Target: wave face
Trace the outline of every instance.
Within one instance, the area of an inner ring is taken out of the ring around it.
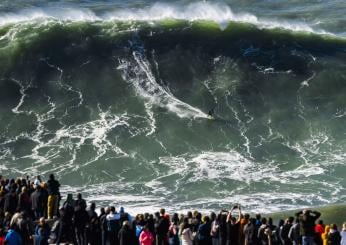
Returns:
[[[167,14],[162,17],[142,18],[138,10],[135,16],[122,15],[79,15],[72,11],[74,17],[52,16],[43,11],[40,15],[23,15],[21,20],[9,14],[2,20],[0,28],[0,147],[1,173],[14,176],[55,173],[65,185],[62,192],[79,191],[89,199],[104,204],[116,203],[139,211],[164,206],[176,210],[197,208],[204,210],[217,209],[239,201],[247,210],[265,212],[346,201],[345,161],[346,157],[345,123],[346,117],[346,40],[340,36],[312,29],[297,28],[283,24],[271,25],[243,14],[212,20],[208,18],[187,18],[183,11],[179,17]],[[206,113],[214,107],[215,120],[208,120]]]

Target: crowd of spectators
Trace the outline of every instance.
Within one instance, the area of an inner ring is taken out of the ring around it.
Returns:
[[[324,225],[319,212],[310,210],[306,210],[296,213],[295,217],[289,217],[285,220],[281,220],[275,226],[272,219],[263,217],[259,213],[254,217],[242,213],[240,205],[235,205],[229,210],[222,210],[217,214],[212,212],[208,215],[202,215],[199,211],[168,215],[163,209],[153,214],[138,214],[133,217],[120,206],[118,212],[114,206],[103,208],[97,214],[95,202],[88,205],[79,192],[74,200],[73,194],[68,194],[65,201],[61,202],[59,190],[60,184],[51,173],[47,182],[43,182],[39,175],[33,181],[28,178],[7,179],[0,176],[0,244],[18,245],[27,244],[73,244],[84,245],[88,244],[117,245],[314,245],[346,245],[346,222],[340,232],[336,224]]]

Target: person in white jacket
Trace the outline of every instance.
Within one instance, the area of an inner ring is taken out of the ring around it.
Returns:
[[[180,235],[181,245],[193,245],[193,242],[194,236],[190,228],[189,222],[187,217],[185,217],[182,224],[181,225],[179,233]]]

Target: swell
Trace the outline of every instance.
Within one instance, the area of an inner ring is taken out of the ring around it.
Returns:
[[[155,21],[121,21],[117,20],[107,21],[63,21],[51,19],[36,20],[2,25],[0,29],[0,60],[2,64],[0,71],[2,75],[12,67],[18,65],[16,61],[29,59],[35,56],[49,55],[49,51],[53,54],[55,49],[66,49],[70,46],[68,51],[75,52],[84,52],[95,56],[101,50],[105,53],[121,51],[122,48],[131,46],[132,42],[136,43],[140,42],[147,49],[165,49],[178,45],[188,47],[202,47],[211,52],[231,53],[240,56],[253,56],[255,50],[259,48],[270,49],[278,49],[282,48],[306,50],[316,53],[327,53],[331,55],[340,52],[345,52],[346,46],[346,39],[330,34],[325,34],[299,30],[286,29],[282,27],[265,28],[249,23],[230,21],[221,27],[218,22],[207,20],[197,20],[193,21],[185,20],[167,19]],[[248,47],[253,47],[252,52]]]

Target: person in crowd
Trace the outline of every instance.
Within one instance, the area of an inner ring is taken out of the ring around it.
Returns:
[[[101,239],[101,226],[100,228],[99,218],[96,212],[95,213],[96,205],[95,203],[91,203],[91,204],[87,212],[88,212],[89,220],[89,225],[87,229],[87,235],[88,241],[90,245],[96,245],[100,243]]]
[[[86,209],[87,205],[86,206],[86,201],[82,198],[82,194],[80,193],[78,193],[77,196],[77,200],[75,202],[75,206],[79,206],[83,209]]]
[[[237,206],[234,206],[229,212],[227,216],[226,222],[227,224],[227,245],[239,245],[240,237],[240,228],[241,212],[241,208],[238,204]],[[236,209],[238,209],[238,219],[232,216],[232,212]]]
[[[273,242],[271,242],[271,237],[267,234],[271,234],[271,231],[269,225],[267,223],[267,219],[263,217],[261,220],[261,225],[258,230],[258,235],[257,235],[259,243],[259,244],[264,245],[269,245]]]
[[[343,225],[341,233],[340,232],[341,238],[341,245],[346,245],[346,222],[344,223],[343,224]]]
[[[78,245],[85,245],[87,244],[86,229],[88,224],[89,218],[88,212],[86,211],[84,206],[76,206],[75,209],[73,220],[74,229],[75,229],[76,240]]]
[[[47,181],[48,199],[48,218],[51,219],[54,217],[52,216],[56,216],[58,212],[59,197],[60,193],[59,190],[60,184],[55,178],[53,174],[50,174],[49,176],[49,180]]]
[[[330,229],[330,225],[326,225],[325,227],[325,231],[324,232],[321,236],[323,244],[324,245],[328,245],[328,236]]]
[[[219,237],[220,231],[219,233],[220,227],[220,222],[222,217],[222,213],[219,213],[212,222],[211,226],[211,230],[210,234],[212,239],[212,245],[220,245],[219,242]]]
[[[189,223],[189,218],[187,217],[185,217],[181,225],[180,224],[180,228],[179,232],[181,241],[181,245],[193,245],[193,242],[194,238],[193,234],[191,230],[191,227]]]
[[[156,245],[166,245],[168,244],[167,240],[167,236],[169,228],[169,220],[165,215],[165,209],[160,209],[160,216],[157,222],[156,231]]]
[[[21,211],[27,213],[28,215],[31,214],[31,200],[26,186],[24,186],[20,189],[22,190],[20,194],[18,196],[18,204],[17,211]]]
[[[258,233],[256,225],[256,219],[254,218],[250,218],[248,223],[244,226],[244,245],[253,245],[257,244],[257,233]]]
[[[243,215],[243,213],[241,218],[240,225],[240,244],[244,244],[245,237],[244,230],[245,225],[249,222],[250,215],[248,214]]]
[[[9,231],[8,231],[6,236],[5,237],[4,241],[6,245],[20,245],[24,244],[21,236],[17,231],[16,232],[17,228],[13,223],[10,227]]]
[[[130,224],[128,220],[124,220],[126,221],[123,221],[122,226],[118,234],[119,245],[128,245],[133,244],[133,237],[132,232],[130,226]]]
[[[125,211],[124,207],[120,207],[119,212],[120,218],[120,222],[121,226],[124,222],[125,221],[129,221],[130,223],[131,219],[132,219],[130,215],[126,212]]]
[[[294,218],[294,217],[290,216],[292,217],[287,218],[284,224],[280,230],[280,235],[279,235],[283,245],[292,245],[292,242],[290,238],[289,237],[289,233],[293,224]]]
[[[280,219],[278,223],[278,226],[275,228],[274,233],[275,233],[274,240],[274,244],[281,245],[283,245],[280,235],[280,233],[283,227],[285,221],[282,219]]]
[[[48,190],[48,184],[46,182],[42,182],[41,185],[41,189],[43,204],[44,204],[43,209],[43,217],[48,218],[48,199],[49,195]]]
[[[227,241],[227,224],[226,222],[228,213],[227,211],[221,211],[221,217],[219,225],[219,244],[222,245],[226,245]],[[225,213],[227,212],[227,214]]]
[[[301,236],[299,219],[298,218],[294,221],[296,222],[291,226],[288,236],[291,241],[293,245],[300,245],[302,240],[301,241]]]
[[[15,184],[13,184],[12,186],[11,184],[10,191],[5,195],[4,202],[4,212],[8,212],[12,214],[14,214],[17,208],[18,200],[16,192],[16,188],[17,188]]]
[[[120,228],[120,217],[116,212],[116,210],[114,206],[111,206],[110,211],[110,212],[106,217],[107,226],[108,240],[111,245],[117,245],[118,243],[118,239],[117,239]]]
[[[180,244],[179,237],[179,217],[177,213],[174,213],[171,220],[171,224],[169,228],[169,245],[178,245]]]
[[[110,209],[108,206],[102,213],[102,209],[101,208],[101,212],[99,216],[101,232],[101,243],[102,245],[106,245],[107,243],[108,232],[107,221],[106,216],[110,213]]]
[[[203,216],[202,218],[202,222],[198,229],[197,236],[198,244],[201,245],[211,245],[211,235],[210,237],[211,227],[210,218],[207,216]]]
[[[34,236],[35,241],[35,245],[48,245],[48,241],[50,233],[50,229],[47,223],[46,222],[44,217],[41,217],[37,226],[36,225],[35,234],[35,238]]]
[[[154,233],[154,240],[155,238],[155,220],[153,214],[149,214],[148,218],[145,221],[148,226],[149,230],[153,235]]]
[[[324,232],[325,226],[324,228],[323,220],[319,220],[314,229],[315,231],[315,236],[314,240],[316,245],[323,245],[322,236],[322,235]]]
[[[41,176],[39,175],[37,175],[33,183],[35,189],[37,186],[40,186],[42,182]]]
[[[302,237],[302,245],[313,245],[314,241],[315,233],[314,229],[316,220],[322,215],[318,211],[314,211],[305,209],[302,211],[297,213],[296,215],[298,216],[300,224],[300,234]]]
[[[328,245],[340,245],[341,240],[341,236],[337,228],[337,225],[335,224],[331,224],[330,226],[330,230],[328,234],[327,241],[328,241]]]
[[[261,214],[257,213],[259,214],[256,214],[255,218],[256,216],[256,226],[258,230],[261,225],[262,225],[261,221],[262,217],[261,219]]]
[[[140,245],[152,245],[154,241],[154,237],[152,233],[149,230],[147,225],[145,225],[139,237],[139,239]]]
[[[31,200],[31,204],[32,212],[33,214],[35,219],[37,220],[44,216],[44,205],[43,194],[41,190],[41,186],[40,185],[36,185],[35,187],[35,191],[32,193],[30,198]]]

